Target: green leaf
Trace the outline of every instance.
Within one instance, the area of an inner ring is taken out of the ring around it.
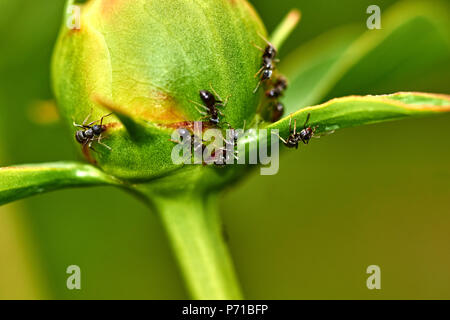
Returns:
[[[50,163],[31,165],[24,165],[0,168],[0,205],[2,205],[16,200],[47,192],[70,187],[79,187],[109,185],[120,185],[119,181],[107,175],[93,166],[72,162],[57,162],[55,163]]]
[[[352,93],[366,93],[384,82],[420,76],[422,70],[429,70],[441,61],[449,57],[449,34],[450,26],[445,12],[449,12],[448,6],[438,2],[420,2],[410,1],[397,4],[387,11],[382,13],[382,30],[367,30],[361,34],[361,27],[350,26],[335,30],[321,36],[315,40],[300,47],[280,62],[280,71],[286,75],[290,83],[290,87],[284,99],[287,113],[292,112],[298,108],[319,103],[326,97],[340,96]]]
[[[308,125],[312,127],[318,126],[317,133],[326,132],[343,128],[394,120],[410,117],[419,117],[439,114],[443,112],[450,112],[450,96],[446,95],[409,92],[394,93],[396,94],[373,96],[352,96],[333,99],[323,104],[304,108],[292,114],[292,121],[297,120],[297,127],[302,127],[308,115],[311,115]],[[287,137],[289,133],[289,124],[291,116],[287,116],[281,120],[269,126],[268,128],[275,129],[279,129],[281,137]]]

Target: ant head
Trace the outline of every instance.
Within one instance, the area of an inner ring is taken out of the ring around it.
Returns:
[[[99,135],[106,130],[106,126],[104,125],[96,125],[92,126],[92,131],[95,135]]]
[[[215,115],[211,115],[210,122],[215,124],[215,125],[219,124],[219,120],[220,121],[218,116],[217,115],[216,113]]]
[[[207,107],[208,106],[212,106],[217,102],[215,96],[210,92],[206,90],[201,90],[199,93],[201,99]]]
[[[190,134],[188,130],[184,128],[181,128],[177,129],[177,130],[180,136],[185,137],[189,135]]]
[[[262,75],[262,80],[266,80],[271,78],[273,73],[273,71],[269,69],[265,69]]]
[[[282,77],[280,77],[277,79],[276,86],[282,88],[280,89],[285,90],[287,87],[287,82],[286,78]]]
[[[284,111],[284,107],[283,103],[279,102],[278,102],[275,107],[275,111],[277,111],[282,113]]]
[[[266,92],[266,96],[269,98],[275,98],[279,97],[280,93],[279,91],[275,89],[272,89]]]
[[[304,129],[307,134],[310,135],[313,133],[313,129],[310,127],[308,127]]]
[[[274,59],[277,53],[276,49],[271,45],[269,44],[265,49],[263,56],[263,58],[266,58],[272,60]]]

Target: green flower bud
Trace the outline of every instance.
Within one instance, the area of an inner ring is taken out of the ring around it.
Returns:
[[[107,173],[125,180],[144,181],[158,177],[183,167],[172,162],[171,153],[174,143],[169,140],[174,129],[202,117],[194,102],[201,103],[198,91],[214,89],[222,98],[229,96],[228,104],[223,109],[224,117],[219,127],[227,130],[229,124],[234,128],[242,128],[244,121],[248,124],[253,121],[262,95],[252,93],[258,81],[254,76],[261,64],[261,53],[253,44],[264,47],[265,43],[257,34],[266,35],[264,27],[254,9],[244,0],[99,0],[77,1],[68,1],[67,14],[54,53],[52,69],[53,87],[61,113],[69,125],[75,122],[79,124],[93,111],[87,123],[97,120],[114,110],[113,115],[105,118],[106,129],[102,142],[112,149],[93,141],[94,151],[85,146],[85,155]],[[80,7],[81,17],[70,17],[78,10],[70,10],[73,5]],[[69,24],[71,18],[79,18],[79,25],[74,27]],[[201,170],[211,170],[215,168],[196,166]],[[73,133],[82,129],[73,127]]]

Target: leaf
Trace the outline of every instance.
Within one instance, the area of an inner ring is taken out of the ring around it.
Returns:
[[[446,95],[412,92],[402,92],[388,95],[368,96],[351,96],[333,99],[323,104],[304,108],[292,114],[292,121],[297,120],[297,127],[303,127],[307,117],[310,113],[310,119],[308,126],[314,127],[317,126],[317,133],[326,132],[339,129],[356,126],[400,119],[410,117],[419,117],[439,114],[443,112],[450,112],[450,96]],[[287,137],[289,134],[289,122],[291,117],[289,116],[269,126],[270,129],[279,129],[281,137]]]
[[[150,131],[150,127],[142,120],[133,117],[128,110],[111,102],[106,100],[103,98],[97,96],[92,98],[93,100],[116,115],[117,117],[122,123],[126,129],[132,140],[137,140],[145,138],[149,138],[151,136]]]
[[[286,75],[290,83],[290,87],[285,96],[286,112],[291,112],[305,106],[319,103],[326,97],[342,96],[351,93],[366,93],[384,82],[420,76],[422,70],[429,70],[437,67],[438,63],[449,56],[449,34],[450,26],[444,12],[448,12],[448,7],[439,2],[416,2],[411,1],[397,4],[387,11],[382,13],[382,30],[368,30],[361,34],[361,28],[352,26],[345,27],[323,35],[317,39],[300,47],[281,62],[280,71]],[[403,86],[396,90],[403,90]]]
[[[2,205],[16,200],[51,191],[71,187],[79,187],[109,185],[120,185],[119,181],[105,174],[93,166],[72,162],[57,162],[55,163],[50,163],[31,165],[24,165],[0,168],[0,205]]]

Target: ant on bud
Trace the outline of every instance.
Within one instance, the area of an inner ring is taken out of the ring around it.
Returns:
[[[213,88],[211,84],[210,86],[212,93],[206,90],[199,91],[200,97],[204,105],[200,104],[196,102],[190,101],[195,104],[198,112],[203,115],[202,119],[208,118],[210,123],[214,125],[218,125],[220,121],[219,115],[224,116],[223,112],[218,109],[217,106],[225,107],[228,102],[229,96],[223,101],[222,99]],[[202,107],[206,111],[203,111],[196,106]]]
[[[310,140],[314,135],[318,126],[314,126],[316,127],[312,128],[309,126],[307,127],[310,118],[310,114],[308,114],[306,120],[304,124],[304,128],[300,132],[296,132],[297,126],[297,122],[295,118],[294,123],[294,129],[292,132],[291,122],[292,124],[292,114],[289,123],[289,135],[286,140],[279,136],[278,136],[283,143],[283,144],[289,148],[293,148],[294,146],[297,150],[298,149],[298,145],[300,141],[304,143],[304,144],[308,144]]]
[[[283,103],[279,102],[275,102],[273,106],[271,122],[276,122],[280,120],[284,113],[284,107]]]
[[[273,99],[276,101],[275,102],[271,104],[272,108],[272,122],[275,122],[279,120],[282,116],[284,112],[284,105],[280,102],[277,99],[282,96],[284,92],[287,88],[287,81],[285,77],[280,76],[275,82],[272,89],[266,91],[266,95],[269,99]]]
[[[213,163],[218,166],[223,166],[227,165],[227,164],[232,157],[234,158],[233,161],[234,163],[234,159],[239,160],[238,153],[238,151],[234,150],[231,151],[226,148],[220,148],[222,149],[218,149],[223,152],[222,153],[220,157],[214,153],[215,154],[211,156],[214,158],[214,162]]]
[[[277,54],[277,51],[273,45],[266,39],[262,35],[258,33],[258,34],[267,44],[264,50],[258,46],[254,44],[252,45],[254,46],[263,53],[262,58],[262,62],[260,70],[255,74],[255,78],[260,75],[260,80],[258,84],[253,93],[257,92],[262,82],[263,82],[272,78],[274,67],[274,62],[279,62],[275,58]]]
[[[95,141],[99,144],[105,146],[107,149],[112,150],[111,148],[102,142],[102,138],[103,138],[102,134],[108,129],[103,123],[103,119],[111,115],[112,113],[102,116],[101,119],[86,124],[92,114],[92,108],[90,112],[86,118],[81,125],[77,124],[74,121],[73,124],[75,127],[82,128],[82,130],[78,130],[75,134],[75,137],[78,143],[82,144],[84,148],[87,145],[91,149],[95,151],[91,144]],[[100,121],[100,124],[94,124]]]
[[[222,138],[226,145],[226,146],[227,147],[219,149],[222,151],[222,157],[215,159],[214,164],[221,166],[225,165],[230,161],[227,161],[233,157],[235,158],[233,159],[239,160],[239,151],[235,149],[237,148],[238,141],[241,137],[241,132],[237,131],[236,129],[232,128],[230,124],[227,125],[229,125],[228,140],[224,138]],[[243,126],[242,133],[245,132],[246,122],[244,119],[244,124]]]
[[[203,152],[206,147],[206,145],[202,143],[205,141],[202,139],[196,139],[196,137],[195,135],[190,133],[187,129],[183,128],[179,128],[178,130],[177,128],[178,133],[180,136],[185,138],[189,136],[190,136],[191,142],[191,147],[194,152],[196,152],[201,148]],[[169,141],[180,144],[184,143],[182,141],[170,139]]]
[[[274,87],[266,92],[266,96],[271,99],[275,99],[281,97],[286,89],[287,89],[287,81],[285,77],[280,76],[276,81],[273,86]]]

